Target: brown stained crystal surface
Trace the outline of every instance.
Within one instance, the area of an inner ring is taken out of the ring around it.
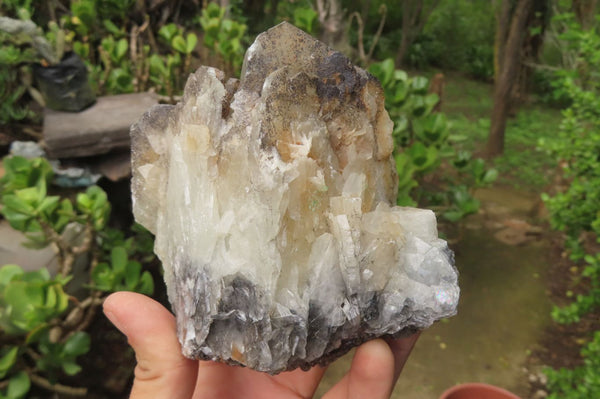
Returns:
[[[134,213],[137,221],[156,234],[155,251],[163,262],[169,297],[177,317],[178,333],[185,356],[223,361],[271,373],[330,362],[354,346],[376,337],[406,335],[456,313],[459,291],[452,253],[437,235],[435,215],[431,211],[395,206],[397,179],[393,157],[392,123],[384,107],[383,91],[378,81],[344,57],[286,22],[260,35],[247,51],[240,81],[226,79],[221,71],[202,66],[188,80],[181,104],[155,106],[132,127]]]

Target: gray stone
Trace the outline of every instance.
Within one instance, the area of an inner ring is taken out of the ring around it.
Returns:
[[[46,267],[51,271],[55,273],[58,268],[57,257],[55,252],[50,245],[43,249],[28,249],[21,244],[27,241],[22,233],[13,229],[6,220],[0,220],[0,266],[7,264],[17,264],[27,271],[31,271]]]
[[[65,158],[82,157],[103,154],[119,149],[128,149],[130,145],[129,129],[132,124],[149,108],[158,103],[156,96],[151,93],[136,93],[119,95],[100,97],[94,105],[80,112],[64,112],[48,109],[44,109],[44,124],[43,128],[45,148],[49,156],[53,158]]]

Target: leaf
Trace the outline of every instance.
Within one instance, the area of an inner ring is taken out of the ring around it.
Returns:
[[[497,179],[499,174],[497,170],[492,168],[486,171],[483,177],[482,182],[486,184],[489,184],[493,182]]]
[[[427,107],[432,109],[439,101],[439,96],[435,93],[431,93],[429,94],[428,94],[424,97],[424,101]],[[437,114],[437,116],[441,116],[444,114]]]
[[[178,35],[172,39],[171,46],[177,51],[182,53],[186,53],[186,43],[183,37]]]
[[[168,76],[169,74],[164,62],[163,61],[160,56],[156,55],[158,54],[153,54],[150,58],[150,69],[153,74],[158,74],[164,76]]]
[[[448,211],[444,212],[442,216],[447,220],[451,222],[456,222],[463,218],[464,214],[458,210],[450,210],[452,211]]]
[[[133,261],[127,263],[125,274],[125,284],[128,290],[134,291],[140,280],[141,266],[140,262]]]
[[[161,28],[159,31],[159,35],[163,40],[164,38],[165,42],[170,43],[172,39],[177,33],[179,29],[177,27],[174,23],[169,23]]]
[[[416,170],[423,171],[429,168],[435,164],[437,160],[437,149],[434,147],[426,147],[422,142],[415,142],[411,147],[407,149],[407,154],[409,155]]]
[[[73,334],[66,342],[63,349],[64,353],[70,356],[77,356],[82,355],[88,352],[90,348],[90,338],[88,334],[80,331]]]
[[[46,291],[46,295],[45,306],[47,307],[54,308],[56,305],[58,300],[58,296],[56,292],[53,288],[54,287],[49,287]]]
[[[17,276],[23,275],[24,273],[23,269],[19,266],[14,264],[6,264],[0,268],[0,287],[5,286]]]
[[[404,82],[408,80],[408,75],[405,71],[397,69],[396,71],[395,69],[393,76],[394,80],[400,81]]]
[[[191,33],[187,35],[186,44],[186,49],[185,53],[190,55],[196,46],[198,40],[196,35],[193,33]]]
[[[43,304],[44,298],[44,290],[42,286],[38,284],[32,284],[22,281],[14,281],[7,285],[4,292],[4,300],[8,305],[12,306],[15,311],[24,312],[28,309],[30,309],[34,306],[39,306]]]
[[[22,280],[28,282],[45,282],[50,281],[51,277],[49,272],[47,268],[43,268],[32,271],[26,272],[23,276]]]
[[[116,48],[116,54],[115,52],[117,62],[121,60],[126,53],[128,48],[128,44],[126,39],[123,38],[118,41]]]
[[[2,199],[5,207],[16,212],[32,216],[35,212],[35,208],[28,203],[24,198],[21,198],[15,194],[16,195],[5,195]],[[24,190],[19,190],[20,192]]]
[[[29,391],[31,386],[30,380],[28,376],[24,371],[21,371],[16,374],[10,379],[7,391],[8,398],[15,399],[24,397]]]
[[[154,284],[153,279],[151,275],[148,271],[144,271],[141,276],[139,288],[137,290],[139,293],[147,295],[152,295],[154,292]]]
[[[406,99],[409,93],[409,86],[403,82],[401,81],[400,81],[396,83],[395,90],[393,91],[391,96],[386,96],[386,98],[389,97],[389,101],[396,105],[401,105]]]
[[[0,359],[0,379],[4,378],[8,372],[16,362],[18,354],[18,347],[14,346],[9,349]]]
[[[16,211],[5,206],[2,208],[1,212],[9,223],[12,228],[18,231],[25,232],[28,228],[28,227],[31,222],[33,217]]]
[[[76,198],[76,203],[79,210],[83,212],[90,210],[92,206],[92,202],[91,198],[86,194],[88,193],[79,193]]]
[[[395,122],[394,130],[394,134],[399,134],[407,130],[409,125],[409,121],[408,120],[405,116],[401,116],[401,117],[396,119]]]
[[[92,279],[95,284],[97,289],[105,291],[109,291],[113,288],[115,277],[113,273],[108,264],[104,263],[99,263],[92,271]]]
[[[73,361],[63,361],[62,364],[62,368],[67,375],[71,376],[75,375],[80,372],[82,368],[77,364]]]
[[[381,62],[372,64],[369,68],[369,72],[379,79],[383,87],[387,87],[392,81],[394,74],[395,68],[394,61],[390,58],[389,58]]]
[[[111,264],[112,268],[116,274],[122,275],[125,273],[125,269],[127,265],[128,260],[128,256],[125,248],[121,247],[114,247],[111,252]]]
[[[420,76],[413,78],[412,82],[411,83],[411,87],[414,92],[418,94],[426,94],[428,87],[428,79],[424,77]]]
[[[107,19],[106,18],[103,22],[104,27],[106,28],[108,32],[113,34],[116,36],[120,35],[122,33],[116,25],[111,21]]]
[[[464,150],[461,150],[456,154],[455,158],[452,162],[455,167],[459,169],[462,169],[468,166],[470,159],[471,161],[472,154],[468,151]]]
[[[47,196],[49,197],[45,197],[37,208],[37,212],[40,213],[45,213],[47,214],[51,213],[58,207],[60,199],[58,196]]]

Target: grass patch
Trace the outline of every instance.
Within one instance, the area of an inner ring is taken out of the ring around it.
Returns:
[[[537,149],[538,139],[555,137],[562,117],[559,110],[537,105],[530,105],[522,107],[516,116],[508,120],[505,136],[505,153],[494,160],[494,165],[500,173],[499,183],[508,183],[518,188],[524,188],[539,191],[549,183],[549,179],[556,169],[556,160],[544,151]],[[492,95],[493,88],[491,84],[471,80],[457,74],[448,74],[446,77],[447,83],[444,97],[443,110],[446,114],[451,125],[451,138],[459,148],[477,153],[484,148],[489,132],[491,111],[493,106]]]
[[[557,163],[556,159],[545,151],[538,148],[538,139],[555,137],[558,133],[558,127],[562,118],[559,110],[536,106],[522,108],[514,119],[508,121],[505,139],[505,153],[495,160],[495,165],[503,177],[501,181],[512,183],[516,188],[529,187],[536,189],[544,188],[550,181],[551,176],[556,172]]]

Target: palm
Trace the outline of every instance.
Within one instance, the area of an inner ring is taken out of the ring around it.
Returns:
[[[317,365],[308,371],[296,370],[272,376],[246,368],[207,361],[194,361],[184,358],[175,332],[175,318],[163,306],[151,299],[140,294],[120,292],[107,297],[104,306],[105,314],[127,337],[136,354],[137,362],[134,384],[130,399],[211,399],[215,398],[232,399],[236,398],[253,399],[276,399],[312,398],[325,370]],[[357,349],[349,371],[324,397],[328,399],[369,398],[373,399],[388,398],[401,369],[417,339],[417,335],[405,339],[387,342],[376,340],[365,343]]]
[[[284,399],[309,398],[313,396],[325,369],[317,366],[306,372],[299,370],[287,372],[272,376],[246,368],[234,367],[219,363],[202,361],[198,366],[198,377],[193,398],[198,399],[211,398],[236,399],[242,397],[248,399],[261,398],[259,399],[279,398]]]

